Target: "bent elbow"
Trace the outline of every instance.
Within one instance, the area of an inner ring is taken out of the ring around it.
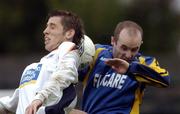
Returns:
[[[169,87],[170,85],[170,80],[169,75],[165,81],[166,87]]]
[[[170,80],[169,76],[167,76],[163,78],[163,83],[161,84],[162,86],[160,87],[166,88],[170,86]]]

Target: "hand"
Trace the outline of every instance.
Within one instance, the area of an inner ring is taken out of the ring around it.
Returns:
[[[112,67],[112,69],[116,70],[117,72],[121,74],[125,74],[127,71],[129,67],[129,63],[126,61],[122,59],[116,58],[112,58],[114,59],[109,59],[105,61],[106,64]]]
[[[85,112],[80,110],[74,109],[72,109],[69,114],[88,114]]]
[[[36,114],[36,113],[40,106],[42,106],[42,101],[38,99],[33,101],[32,102],[26,109],[25,114]]]

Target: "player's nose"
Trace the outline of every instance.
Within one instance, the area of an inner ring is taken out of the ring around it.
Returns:
[[[132,58],[132,54],[130,50],[129,50],[125,52],[125,55],[127,59],[131,59]]]
[[[43,32],[44,34],[48,34],[49,32],[49,31],[48,27],[46,27]]]

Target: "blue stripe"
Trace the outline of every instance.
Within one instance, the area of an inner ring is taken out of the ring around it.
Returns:
[[[72,102],[75,98],[76,96],[76,92],[74,87],[72,83],[69,87],[63,90],[63,95],[61,99],[57,104],[45,107],[45,113],[48,114],[65,114],[64,108],[68,107]]]

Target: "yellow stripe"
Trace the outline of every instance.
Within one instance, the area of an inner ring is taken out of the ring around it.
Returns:
[[[146,65],[145,62],[145,58],[143,57],[139,57],[140,64]]]
[[[157,83],[164,86],[168,86],[168,85],[157,80],[153,79],[147,76],[141,75],[137,73],[134,73],[134,75],[136,75],[137,77],[140,77],[136,79],[143,79],[144,76],[144,80],[149,79],[146,82],[151,82],[152,83],[152,82],[155,82]],[[155,86],[162,87],[158,85]],[[140,78],[141,76],[142,78]],[[155,83],[153,83],[154,85]],[[149,80],[149,81],[148,81]],[[144,81],[145,82],[145,81]],[[152,82],[151,81],[152,81]]]
[[[160,65],[159,64],[156,59],[152,60],[154,61],[148,66],[153,69],[157,72],[161,74],[161,76],[168,76],[169,75],[167,71],[166,70],[161,68],[158,66],[156,65]]]
[[[91,72],[91,71],[93,68],[95,64],[97,59],[100,52],[106,48],[98,48],[95,53],[95,55],[93,59],[93,63],[90,65],[90,69],[85,77],[85,79],[83,81],[83,86],[85,87],[87,83],[87,81]]]
[[[23,88],[24,86],[36,83],[36,80],[32,80],[28,82],[26,82],[23,84],[19,86],[19,88]]]
[[[130,114],[139,114],[139,106],[142,100],[143,93],[140,92],[140,88],[138,88],[135,93],[135,98],[133,106],[131,111]]]
[[[148,83],[151,82],[147,80],[138,75],[134,76],[136,77],[136,81],[137,80],[140,82]]]
[[[155,59],[153,59],[152,63],[149,65],[146,64],[145,59],[144,57],[139,57],[140,64],[141,64],[145,65],[151,68],[160,74],[162,75],[160,76],[168,76],[169,74],[165,69],[161,68],[160,67],[158,61]]]

